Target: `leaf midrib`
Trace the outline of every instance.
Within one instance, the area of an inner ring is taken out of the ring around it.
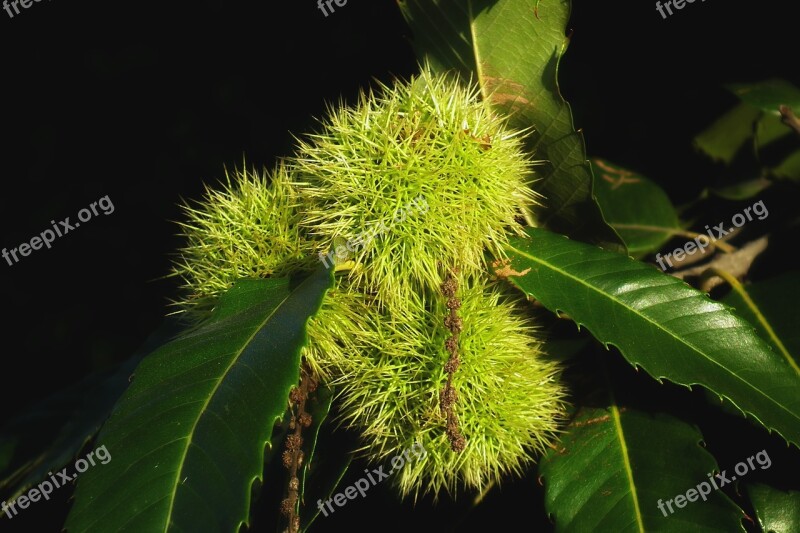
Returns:
[[[628,451],[627,444],[621,422],[621,414],[616,404],[611,404],[611,415],[614,421],[615,432],[616,432],[623,458],[623,464],[630,488],[638,530],[643,533],[645,531],[637,492],[633,477],[633,473],[630,464],[630,459]]]

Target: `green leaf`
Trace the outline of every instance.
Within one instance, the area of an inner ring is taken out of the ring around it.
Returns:
[[[763,114],[758,121],[755,128],[756,144],[758,151],[763,151],[769,145],[786,137],[796,135],[793,129],[787,125],[781,122],[781,120],[773,116],[767,114]]]
[[[348,468],[352,458],[349,453],[336,453],[335,457],[331,457],[329,452],[335,447],[329,440],[331,435],[326,432],[321,431],[328,417],[334,397],[334,390],[321,385],[310,407],[310,413],[312,417],[312,426],[306,431],[307,435],[304,439],[304,462],[300,478],[300,498],[297,505],[303,504],[299,511],[301,519],[301,531],[305,531],[313,522],[321,511],[316,504],[318,499],[327,499],[333,492]],[[320,439],[324,443],[320,447]]]
[[[694,145],[703,152],[714,160],[721,161],[728,165],[732,163],[735,157],[743,150],[749,148],[752,152],[752,140],[754,135],[755,125],[761,114],[758,110],[746,104],[741,103],[715,121],[712,125],[695,137]]]
[[[787,440],[795,444],[800,443],[800,379],[781,356],[773,352],[763,340],[755,334],[752,327],[723,304],[715,302],[682,281],[664,274],[652,266],[535,228],[528,228],[529,239],[513,238],[507,249],[511,263],[496,271],[553,312],[565,311],[578,325],[585,325],[601,343],[615,345],[633,366],[643,368],[657,380],[666,379],[684,386],[702,385],[721,397],[726,398],[769,430],[776,430]]]
[[[0,431],[0,440],[5,457],[0,459],[0,489],[9,495],[3,499],[13,500],[33,486],[47,478],[49,472],[56,472],[76,457],[85,444],[96,434],[129,384],[129,378],[140,361],[157,347],[176,335],[180,330],[181,324],[175,318],[168,318],[164,323],[131,358],[112,369],[93,374],[37,403],[7,423]]]
[[[762,177],[755,179],[742,182],[723,187],[711,188],[710,192],[724,199],[735,201],[739,201],[749,199],[761,193],[774,183],[768,179]]]
[[[779,116],[779,107],[784,104],[796,110],[800,109],[800,90],[792,84],[784,80],[778,79],[771,79],[756,83],[738,83],[725,85],[728,89],[745,103],[761,111]]]
[[[770,174],[776,178],[784,179],[788,179],[796,181],[800,180],[800,150],[797,150],[789,155],[778,164],[769,168]]]
[[[510,126],[520,129],[534,128],[528,139],[528,148],[543,164],[537,168],[536,190],[545,196],[544,209],[538,214],[540,223],[557,231],[613,249],[622,249],[620,239],[604,221],[592,194],[592,172],[586,154],[583,138],[574,128],[571,109],[560,93],[557,78],[559,63],[567,47],[565,29],[569,18],[570,4],[568,0],[408,0],[398,2],[402,12],[414,32],[414,41],[419,57],[427,59],[439,71],[456,70],[466,80],[477,80],[484,95],[501,111],[511,115]]]
[[[794,130],[784,123],[780,119],[765,113],[756,124],[755,145],[760,161],[768,170],[769,174],[777,178],[800,180],[800,138]]]
[[[327,419],[333,401],[334,393],[332,389],[328,387],[320,385],[316,393],[313,397],[309,398],[307,408],[311,416],[312,424],[305,433],[303,446],[304,460],[301,470],[300,481],[300,485],[298,505],[299,507],[305,493],[307,479],[310,473],[310,467],[316,467],[315,454],[319,437],[319,433],[324,421]]]
[[[301,531],[308,530],[321,513],[317,504],[318,500],[327,500],[332,496],[348,469],[353,459],[352,450],[357,447],[357,443],[342,432],[336,432],[332,423],[326,423],[313,427],[313,444],[308,456],[310,460],[305,464],[301,486],[301,492],[303,503],[300,513],[301,521]],[[327,408],[321,401],[316,407],[313,417],[319,417],[321,421],[325,421],[331,405],[332,395],[328,397]]]
[[[774,351],[782,356],[798,375],[800,375],[800,316],[796,311],[795,297],[800,296],[800,271],[792,271],[779,277],[743,286],[734,278],[725,276],[733,290],[722,301],[736,309],[737,314],[754,326],[761,337],[770,343]]]
[[[545,505],[559,532],[610,531],[618,532],[671,531],[682,533],[688,531],[744,531],[740,521],[744,513],[722,492],[714,490],[707,476],[718,468],[714,458],[700,446],[703,437],[697,429],[673,417],[665,415],[654,416],[610,402],[604,408],[584,407],[566,429],[559,444],[540,461],[539,470],[545,489]],[[691,488],[694,502],[680,501],[684,506],[680,509],[673,500],[680,494],[685,498]],[[704,497],[699,496],[698,490],[703,490]]]
[[[800,492],[784,492],[762,484],[755,484],[747,486],[747,492],[755,510],[759,525],[765,533],[800,533]]]
[[[732,191],[732,195],[752,194],[754,186],[763,186],[763,175],[786,179],[800,180],[800,145],[796,132],[782,121],[779,109],[783,105],[800,111],[800,89],[782,80],[770,80],[753,84],[732,84],[727,87],[743,101],[695,138],[695,146],[714,159],[730,165],[736,160],[740,177],[747,182],[743,187]]]
[[[305,324],[319,307],[323,296],[332,281],[331,272],[322,268],[294,287],[288,279],[242,280],[222,297],[218,307],[207,322],[156,351],[139,365],[133,382],[101,432],[97,446],[105,446],[113,459],[105,466],[92,468],[80,476],[73,508],[67,520],[67,531],[238,531],[241,524],[248,522],[252,484],[264,474],[265,445],[271,449],[270,437],[275,424],[287,410],[289,391],[299,380],[300,350],[306,341]]]
[[[666,193],[657,185],[643,176],[622,168],[602,159],[596,158],[592,160],[595,178],[594,190],[605,219],[618,233],[625,243],[631,256],[640,257],[648,253],[658,250],[676,234],[682,232],[677,214]]]

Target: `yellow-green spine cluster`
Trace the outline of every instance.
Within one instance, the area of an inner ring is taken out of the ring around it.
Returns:
[[[317,267],[338,249],[336,282],[309,326],[309,344],[304,350],[305,361],[319,377],[339,387],[343,421],[363,434],[363,451],[376,460],[390,458],[418,441],[428,453],[394,477],[401,493],[453,491],[462,486],[479,489],[507,474],[519,474],[556,432],[564,404],[556,365],[544,357],[533,326],[520,307],[525,298],[512,299],[488,276],[487,255],[501,258],[509,234],[521,233],[520,220],[529,220],[538,196],[532,189],[532,162],[523,150],[519,132],[511,131],[474,89],[424,68],[417,78],[363,95],[356,106],[333,108],[316,133],[298,141],[297,152],[268,177],[238,170],[221,192],[208,191],[200,205],[186,208],[188,221],[181,224],[188,241],[173,272],[184,279],[187,297],[179,304],[194,312],[209,310],[217,296],[239,278],[281,276]]]

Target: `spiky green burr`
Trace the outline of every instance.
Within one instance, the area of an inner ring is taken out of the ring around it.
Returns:
[[[356,106],[331,109],[318,132],[300,141],[295,155],[271,173],[236,171],[219,192],[209,190],[198,206],[186,206],[187,221],[180,225],[187,239],[173,272],[184,280],[185,296],[179,306],[199,316],[211,309],[217,297],[239,278],[282,276],[317,267],[332,248],[339,253],[336,279],[318,314],[309,321],[304,359],[316,375],[339,388],[341,421],[363,434],[362,452],[376,464],[386,462],[418,442],[428,453],[392,475],[401,494],[453,492],[462,487],[479,490],[509,474],[520,474],[555,434],[563,412],[564,392],[558,381],[558,366],[543,355],[535,326],[522,311],[525,297],[503,293],[500,282],[489,280],[486,256],[501,258],[509,234],[521,233],[520,220],[532,221],[531,209],[538,197],[531,188],[533,162],[522,149],[520,132],[512,131],[475,90],[447,76],[435,75],[424,66],[419,76],[363,95]]]
[[[311,235],[318,237],[323,255],[339,240],[352,243],[348,254],[355,264],[349,276],[363,290],[377,293],[380,304],[398,305],[421,287],[436,291],[443,278],[441,263],[447,266],[457,265],[467,276],[486,270],[485,250],[501,258],[509,233],[520,233],[518,218],[529,213],[537,198],[531,187],[533,164],[522,149],[521,133],[507,128],[505,118],[496,114],[475,88],[463,86],[455,77],[434,75],[426,68],[409,82],[380,87],[378,93],[363,94],[356,106],[331,109],[318,132],[299,141],[299,148],[293,160],[297,182],[308,203],[301,222]],[[370,243],[358,237],[379,227]],[[425,201],[424,208],[415,208],[415,202]]]
[[[176,302],[180,309],[196,318],[204,316],[213,307],[219,294],[230,288],[236,280],[243,278],[259,278],[288,275],[302,269],[312,268],[315,262],[312,256],[312,243],[301,236],[299,225],[300,217],[300,197],[289,177],[286,167],[281,164],[272,172],[244,168],[225,173],[225,181],[219,190],[207,187],[204,199],[194,204],[185,203],[182,207],[187,220],[178,223],[186,242],[179,250],[172,274],[182,279],[183,298]]]
[[[442,322],[448,311],[444,299],[417,297],[408,302],[408,315],[398,319],[367,306],[361,308],[359,319],[368,329],[366,337],[373,348],[351,351],[352,346],[328,347],[328,353],[339,364],[340,376],[334,382],[342,388],[343,419],[362,433],[365,453],[379,464],[386,462],[418,441],[427,452],[424,458],[413,460],[395,475],[394,482],[403,494],[452,492],[464,487],[478,490],[510,474],[519,474],[556,434],[564,406],[564,391],[558,380],[559,367],[542,354],[535,327],[516,301],[504,294],[498,284],[479,278],[468,280],[460,295],[463,326],[459,339],[460,365],[452,380],[458,395],[456,406],[461,431],[467,440],[463,451],[454,451],[444,431],[445,417],[440,408],[440,393],[447,378],[444,368],[449,356],[444,346],[449,332]]]

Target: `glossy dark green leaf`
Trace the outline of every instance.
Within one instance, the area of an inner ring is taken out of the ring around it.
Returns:
[[[132,384],[99,434],[98,446],[105,446],[112,458],[108,464],[88,470],[79,477],[74,506],[67,520],[67,531],[236,531],[248,521],[252,484],[263,475],[265,447],[269,447],[274,424],[286,411],[289,391],[299,380],[300,351],[306,340],[305,325],[318,308],[332,278],[330,272],[322,268],[294,287],[287,279],[249,280],[239,282],[223,296],[210,320],[156,351],[140,364]]]
[[[733,307],[737,313],[755,327],[759,335],[771,345],[776,354],[780,354],[793,369],[800,376],[800,315],[796,310],[796,301],[800,296],[800,271],[793,271],[771,279],[742,286],[735,278],[733,289],[722,301]]]
[[[610,402],[605,407],[584,407],[566,429],[555,449],[548,452],[540,461],[539,472],[545,486],[545,507],[559,532],[580,532],[597,531],[632,532],[658,531],[682,533],[689,531],[713,531],[726,532],[745,531],[740,522],[744,513],[722,492],[714,489],[708,481],[708,474],[718,469],[714,458],[699,445],[703,437],[697,429],[673,417],[665,415],[654,416]]]
[[[764,533],[800,533],[800,492],[786,492],[761,484],[755,484],[747,487],[747,493],[754,508],[759,525]]]
[[[478,81],[485,98],[489,98],[498,109],[511,115],[510,126],[521,129],[534,129],[528,140],[528,147],[536,159],[545,161],[536,171],[540,179],[534,187],[545,197],[543,210],[539,213],[540,223],[554,230],[621,251],[621,240],[604,221],[592,194],[592,171],[586,156],[583,138],[574,128],[571,109],[560,93],[557,79],[559,63],[568,45],[565,33],[570,11],[570,1],[563,0],[402,0],[399,5],[413,32],[414,41],[418,54],[440,70],[456,70],[467,80]]]
[[[681,231],[679,220],[674,208],[665,192],[657,185],[645,177],[617,166],[605,160],[597,158],[592,160],[594,175],[594,190],[605,219],[617,232],[626,244],[629,254],[637,258],[658,250],[677,233]]]
[[[642,368],[657,380],[666,379],[685,386],[702,385],[717,395],[725,398],[768,429],[778,431],[787,441],[800,444],[800,379],[781,356],[772,351],[767,343],[754,333],[753,327],[723,304],[714,301],[680,280],[664,274],[652,266],[536,228],[528,229],[529,238],[513,238],[507,249],[511,263],[495,271],[554,312],[563,311],[579,325],[583,325],[602,343],[615,345],[632,365]]]

